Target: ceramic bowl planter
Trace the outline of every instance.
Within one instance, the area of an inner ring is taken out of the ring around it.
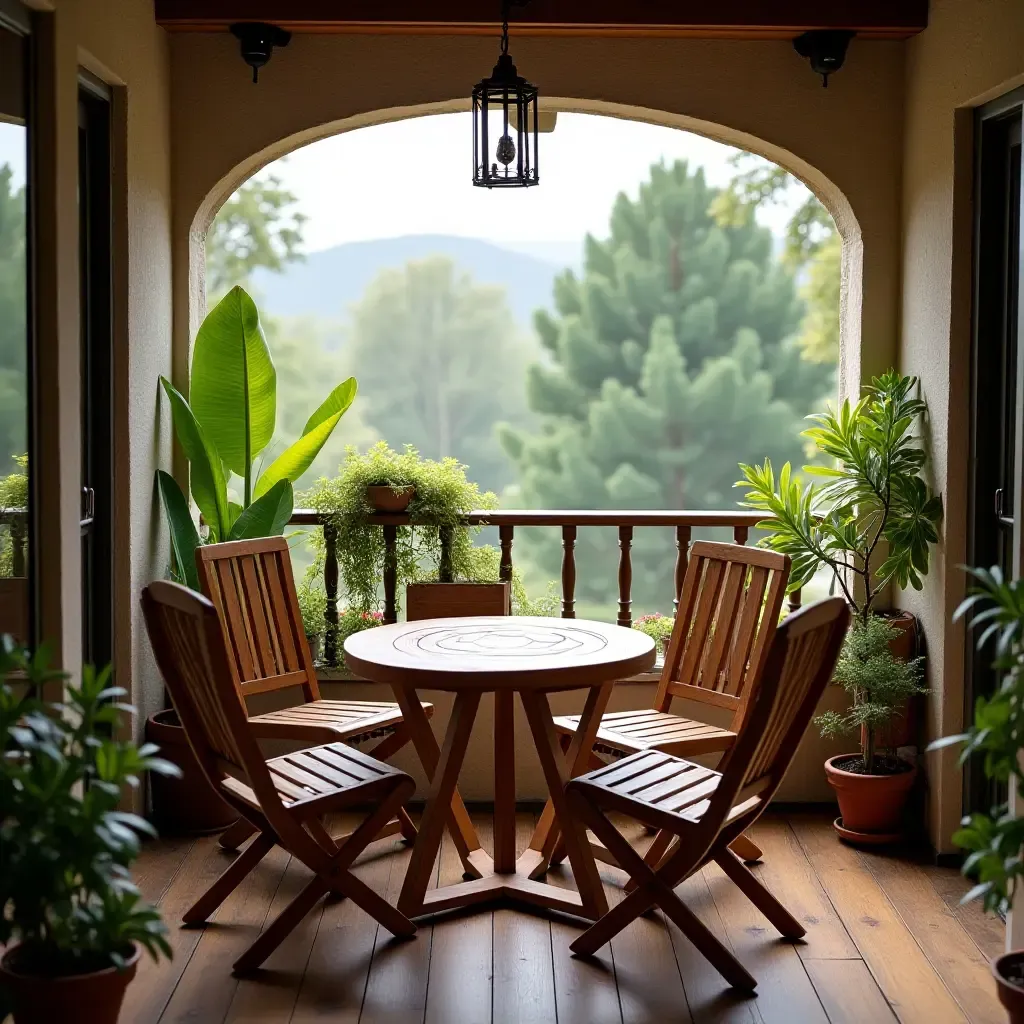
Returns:
[[[862,774],[839,767],[845,762],[860,760],[860,754],[844,754],[829,759],[824,766],[829,783],[836,791],[841,816],[835,822],[836,830],[842,838],[855,843],[882,844],[898,841],[904,834],[904,809],[917,775],[917,768],[908,762],[900,761],[906,769],[893,774],[881,775]]]
[[[366,489],[367,500],[376,513],[397,514],[405,512],[408,508],[416,493],[416,488],[410,485],[397,489],[385,484],[383,485],[369,485]]]
[[[135,975],[140,954],[138,947],[134,947],[124,969],[119,970],[113,966],[85,974],[56,976],[35,967],[29,968],[20,955],[22,947],[18,944],[7,951],[0,963],[0,978],[4,990],[10,1000],[14,1024],[52,1024],[63,1021],[78,1024],[117,1024],[126,988]]]
[[[151,793],[155,823],[161,834],[196,835],[215,833],[223,830],[238,820],[239,814],[213,790],[203,773],[174,711],[166,710],[150,716],[146,723],[146,740],[158,744],[162,757],[177,765],[182,773],[180,778],[151,775]]]
[[[992,959],[991,968],[997,984],[998,995],[1001,1003],[1008,1013],[1009,1024],[1024,1024],[1024,950],[1015,950]]]

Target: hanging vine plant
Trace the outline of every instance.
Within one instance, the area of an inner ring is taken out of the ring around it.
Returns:
[[[465,517],[474,510],[497,508],[497,497],[491,492],[484,492],[466,476],[466,467],[452,457],[438,461],[421,458],[417,449],[409,444],[399,453],[382,440],[363,453],[349,446],[338,477],[320,479],[305,496],[304,503],[315,510],[326,524],[336,529],[340,581],[348,597],[349,607],[368,612],[377,609],[385,564],[385,543],[382,529],[369,521],[374,511],[366,493],[369,487],[386,486],[397,492],[413,487],[416,491],[406,513],[415,525],[398,527],[397,541],[397,590],[402,593],[406,584],[435,576],[441,569],[442,535],[448,535],[446,576],[454,580],[473,580],[478,558],[471,539],[479,528],[464,526]]]

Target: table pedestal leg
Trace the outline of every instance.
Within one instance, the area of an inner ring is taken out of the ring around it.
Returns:
[[[516,868],[516,792],[514,740],[514,693],[508,690],[494,692],[494,780],[493,853],[494,871],[498,873],[513,873]]]
[[[410,917],[418,915],[424,907],[424,898],[442,839],[446,821],[452,816],[457,780],[464,759],[480,700],[480,692],[465,691],[456,696],[451,717],[440,753],[433,770],[429,794],[398,903],[398,910]],[[460,833],[457,827],[452,833],[454,838]]]
[[[612,694],[614,683],[608,683],[590,689],[577,729],[572,738],[567,755],[563,757],[556,747],[558,762],[565,765],[568,771],[567,780],[585,773],[588,769],[593,747],[601,721]],[[549,799],[543,810],[530,843],[530,848],[539,852],[538,862],[530,873],[530,878],[539,878],[547,871],[550,859],[559,841],[560,834],[559,823],[556,819],[556,807],[553,799]]]
[[[433,782],[438,765],[439,749],[428,719],[414,689],[395,686],[393,690],[420,761],[429,780]],[[471,861],[471,854],[481,849],[480,841],[463,802],[453,783],[450,799],[450,830],[454,844],[466,873],[478,878],[481,872]],[[447,731],[451,732],[451,722]]]

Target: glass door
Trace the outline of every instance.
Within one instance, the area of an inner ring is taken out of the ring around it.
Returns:
[[[1022,575],[1024,488],[1021,484],[1024,465],[1024,354],[1020,345],[1021,221],[1022,201],[1022,91],[979,110],[977,140],[974,311],[972,366],[971,511],[968,558],[970,565],[999,566],[1009,579]],[[998,683],[990,666],[992,651],[976,652],[972,635],[968,634],[966,716],[972,715],[976,697],[991,693]],[[1006,799],[1006,791],[987,780],[979,764],[967,765],[965,801],[967,811],[987,810]]]
[[[11,634],[18,642],[30,644],[33,639],[32,547],[30,470],[32,361],[31,355],[29,143],[28,78],[29,44],[24,29],[0,4],[0,634]]]

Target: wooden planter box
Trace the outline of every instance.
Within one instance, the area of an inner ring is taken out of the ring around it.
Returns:
[[[407,585],[406,601],[407,619],[413,621],[431,618],[458,617],[492,615],[509,615],[511,611],[511,591],[508,582],[494,583],[420,583]]]

